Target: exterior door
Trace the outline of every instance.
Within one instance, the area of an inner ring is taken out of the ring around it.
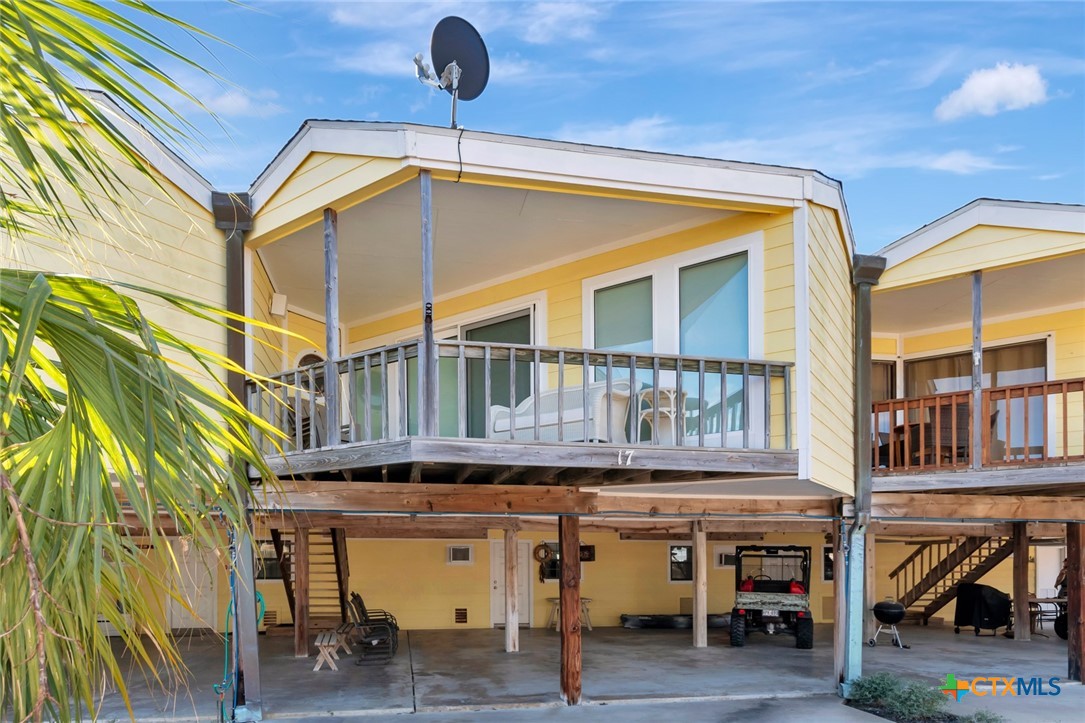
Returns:
[[[177,589],[187,605],[173,599],[169,601],[169,620],[171,629],[215,628],[217,595],[216,584],[218,562],[213,551],[198,548],[189,541],[182,539],[173,539],[172,543],[178,567],[175,572]]]
[[[491,569],[491,626],[505,626],[505,545],[503,540],[492,540],[491,545],[490,565]],[[518,591],[520,618],[519,623],[520,627],[531,627],[531,615],[532,605],[530,580],[531,582],[531,545],[529,541],[518,541]]]

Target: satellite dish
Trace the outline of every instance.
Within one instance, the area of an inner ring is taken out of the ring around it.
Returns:
[[[458,100],[470,101],[480,96],[487,84],[489,76],[489,58],[484,42],[475,28],[463,18],[450,16],[438,22],[433,31],[431,42],[431,57],[435,71],[423,62],[421,53],[417,54],[414,59],[419,80],[425,84],[447,91],[452,95],[452,128],[456,127],[456,108]],[[434,71],[440,72],[439,78]]]

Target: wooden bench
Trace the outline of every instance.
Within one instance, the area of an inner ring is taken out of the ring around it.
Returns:
[[[335,630],[335,634],[337,638],[337,646],[336,650],[342,649],[348,655],[353,654],[349,644],[351,635],[355,628],[354,623],[346,622],[339,625]]]
[[[335,661],[339,659],[337,654],[337,650],[340,646],[339,637],[335,631],[328,631],[318,634],[316,641],[316,646],[318,650],[318,658],[313,669],[314,672],[318,671],[326,662],[333,671],[339,670]]]

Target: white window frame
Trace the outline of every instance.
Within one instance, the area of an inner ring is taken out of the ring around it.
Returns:
[[[764,353],[764,234],[759,231],[735,238],[711,244],[586,279],[582,282],[582,340],[585,348],[594,348],[594,299],[596,291],[647,277],[652,279],[653,353],[679,353],[680,334],[679,313],[679,278],[681,269],[743,253],[747,254],[748,308],[748,358],[761,359]]]
[[[446,547],[446,564],[453,566],[469,566],[474,564],[475,558],[473,544],[464,544],[448,544]],[[453,548],[466,548],[468,551],[468,560],[452,560],[452,552]]]

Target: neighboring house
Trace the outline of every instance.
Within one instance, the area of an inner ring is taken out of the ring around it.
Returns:
[[[947,492],[1079,495],[1085,478],[1085,397],[1085,206],[978,199],[878,251],[888,266],[873,296],[873,393],[876,440],[874,448],[874,490],[900,492],[939,490]],[[954,600],[954,582],[982,580],[1007,590],[1012,587],[1009,563],[993,567],[1012,554],[1013,538],[1007,534],[965,536],[965,529],[958,538],[920,547],[906,566],[880,565],[880,591],[897,596],[926,619]],[[1062,540],[1062,528],[1033,531],[1043,545],[1034,549],[1035,564],[1028,576],[1029,591],[1051,598],[1066,549],[1049,543]],[[979,390],[973,395],[973,351],[983,351]],[[945,565],[945,576],[929,575],[938,565]]]

